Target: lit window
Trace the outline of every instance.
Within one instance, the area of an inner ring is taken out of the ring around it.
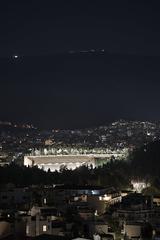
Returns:
[[[29,234],[29,225],[27,225],[26,228],[26,234]]]
[[[43,225],[43,232],[46,232],[47,230],[47,226],[45,225]]]

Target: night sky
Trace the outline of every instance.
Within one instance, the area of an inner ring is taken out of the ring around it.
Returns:
[[[30,122],[42,128],[81,128],[101,125],[120,118],[132,120],[160,120],[160,18],[158,1],[100,1],[77,1],[55,1],[26,0],[17,1],[0,1],[0,120],[8,120],[16,122]]]

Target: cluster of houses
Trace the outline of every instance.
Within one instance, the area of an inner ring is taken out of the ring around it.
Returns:
[[[128,191],[116,191],[115,189],[95,186],[69,186],[65,185],[45,186],[33,186],[25,188],[18,188],[11,184],[6,185],[8,186],[1,186],[0,195],[0,239],[13,239],[13,235],[17,239],[74,239],[78,238],[99,240],[120,239],[160,239],[160,196],[145,196],[139,193]]]

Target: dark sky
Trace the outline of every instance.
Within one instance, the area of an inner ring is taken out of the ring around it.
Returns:
[[[0,119],[21,122],[31,122],[43,128],[80,128],[102,124],[119,118],[151,120],[160,120],[160,18],[158,1],[101,1],[81,1],[55,1],[26,0],[17,1],[1,1],[0,6],[0,99],[1,106],[0,111]],[[96,52],[80,52],[91,50],[95,48]],[[13,55],[19,55],[17,59],[13,59]]]

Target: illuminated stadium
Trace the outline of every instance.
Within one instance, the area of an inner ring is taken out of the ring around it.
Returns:
[[[107,160],[105,154],[101,155],[96,155],[89,154],[91,155],[50,155],[30,156],[25,156],[24,159],[24,165],[27,166],[39,166],[37,167],[44,169],[46,172],[49,168],[52,172],[53,171],[57,170],[58,171],[63,167],[65,166],[68,169],[74,169],[84,165],[89,167],[92,165],[93,168],[99,165],[101,165],[107,162]]]

